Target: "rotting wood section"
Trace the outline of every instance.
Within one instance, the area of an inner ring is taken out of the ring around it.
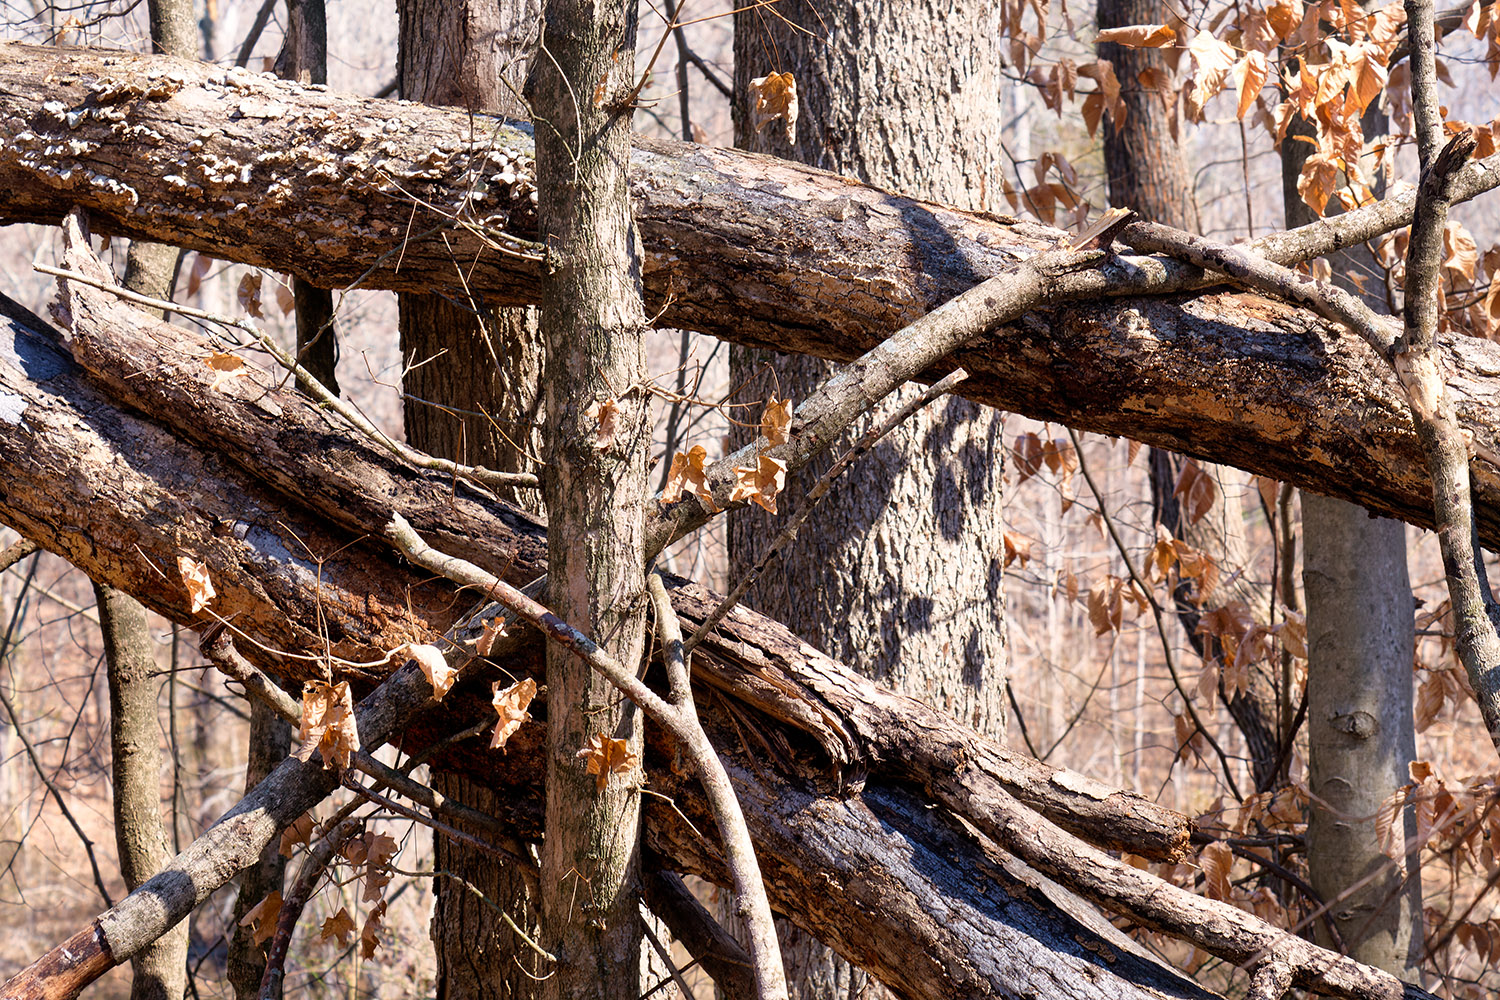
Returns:
[[[463,260],[471,288],[497,303],[536,300],[529,131],[498,119],[400,102],[375,101],[171,58],[0,44],[0,119],[10,140],[0,152],[0,220],[55,222],[76,203],[88,208],[97,231],[155,239],[333,284],[429,291],[458,284],[455,259]],[[1431,523],[1430,493],[1424,462],[1398,387],[1357,339],[1292,308],[1254,295],[1203,293],[1096,299],[1029,315],[952,356],[972,373],[962,393],[983,403],[1088,430],[1128,436],[1283,480],[1422,525]],[[640,140],[634,155],[631,183],[646,259],[648,310],[664,309],[661,320],[741,342],[845,360],[1003,265],[1051,246],[1059,234],[1045,227],[918,202],[790,163],[724,149]],[[1476,442],[1475,499],[1483,539],[1500,544],[1500,430],[1494,418],[1500,346],[1450,338],[1442,347],[1459,417]],[[1101,295],[1148,287],[1160,291],[1184,286],[1197,272],[1156,258],[1114,258],[1090,279]]]

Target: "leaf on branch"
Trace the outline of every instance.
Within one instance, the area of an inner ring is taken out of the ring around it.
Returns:
[[[735,467],[737,483],[730,497],[730,501],[750,500],[774,515],[777,511],[776,497],[785,487],[786,464],[765,454],[760,454],[756,466]]]
[[[362,958],[368,960],[372,958],[380,944],[379,932],[387,907],[387,902],[382,899],[377,905],[372,908],[362,929],[360,941]]]
[[[1130,47],[1161,47],[1173,43],[1176,39],[1176,33],[1170,26],[1163,24],[1145,24],[1105,29],[1098,32],[1096,41],[1100,43],[1112,43]]]
[[[773,396],[767,401],[761,420],[760,431],[767,439],[769,446],[774,447],[785,444],[788,439],[788,431],[792,416],[790,399],[778,399]]]
[[[590,740],[587,746],[576,753],[576,757],[587,759],[587,774],[596,775],[596,788],[601,794],[605,789],[609,773],[624,774],[629,772],[638,764],[639,756],[631,751],[626,740],[609,738],[596,734]]]
[[[299,733],[300,745],[294,755],[300,760],[307,761],[315,749],[320,752],[327,767],[337,766],[341,772],[349,768],[351,755],[360,749],[352,694],[347,680],[333,685],[318,679],[305,682],[303,690],[301,726]]]
[[[441,651],[434,646],[423,644],[407,644],[396,651],[398,655],[403,654],[416,661],[432,687],[434,698],[440,700],[450,690],[458,675],[458,670],[448,664]]]
[[[195,256],[194,264],[189,271],[186,289],[186,297],[191,298],[197,294],[204,279],[208,274],[214,262],[213,258],[200,253]]]
[[[1205,877],[1205,891],[1209,898],[1224,901],[1230,899],[1230,874],[1234,859],[1230,845],[1220,842],[1213,842],[1203,848],[1199,856],[1199,863]]]
[[[619,408],[616,398],[611,397],[592,403],[585,411],[585,415],[596,422],[594,446],[597,450],[605,450],[612,446],[616,430]]]
[[[1264,53],[1251,51],[1234,65],[1233,77],[1238,97],[1237,119],[1242,120],[1253,105],[1269,74],[1269,65]]]
[[[274,283],[277,307],[284,316],[291,314],[295,307],[295,295],[290,279],[286,280],[277,279]]]
[[[663,503],[674,503],[680,501],[685,488],[692,486],[691,492],[702,500],[711,512],[719,512],[711,491],[707,483],[705,463],[707,456],[706,448],[696,444],[688,452],[674,455],[661,499]]]
[[[502,689],[499,682],[495,682],[492,689],[492,703],[499,717],[492,734],[491,749],[504,749],[508,740],[530,717],[527,710],[538,689],[534,679],[526,678]]]
[[[309,811],[296,819],[293,823],[282,831],[279,846],[279,852],[282,857],[291,857],[294,851],[295,846],[308,844],[316,824],[311,812]]]
[[[1275,33],[1277,42],[1283,41],[1299,27],[1303,19],[1303,7],[1300,0],[1278,0],[1266,8],[1265,12],[1269,23]]]
[[[753,79],[749,85],[753,102],[751,121],[754,131],[758,133],[773,120],[780,118],[784,119],[786,142],[795,143],[795,129],[799,111],[796,82],[790,71]]]
[[[357,869],[361,871],[365,883],[360,901],[373,902],[383,899],[383,890],[392,878],[389,863],[399,849],[396,840],[387,834],[367,832],[346,841],[341,853]]]
[[[245,274],[240,280],[237,291],[237,300],[240,308],[255,318],[263,318],[261,307],[261,295],[262,275],[257,271],[252,271]]]
[[[1195,523],[1211,510],[1218,496],[1218,488],[1212,477],[1206,473],[1195,459],[1185,462],[1173,492],[1174,498],[1178,500],[1189,523]]]
[[[1452,283],[1461,277],[1471,284],[1474,282],[1479,257],[1476,243],[1473,237],[1460,222],[1450,220],[1445,226],[1443,240],[1443,268]]]
[[[282,893],[278,890],[272,892],[244,914],[239,926],[251,928],[253,940],[256,944],[262,944],[269,940],[274,933],[282,903]]]
[[[481,636],[476,640],[476,650],[479,656],[485,657],[489,656],[494,646],[496,639],[509,635],[504,618],[497,615],[483,623]]]
[[[347,908],[341,907],[338,913],[328,918],[323,922],[320,933],[320,940],[327,940],[331,938],[337,938],[340,947],[347,947],[356,929],[356,925],[348,912]]]
[[[181,555],[178,559],[178,569],[190,599],[190,613],[196,614],[208,606],[216,594],[205,563]]]
[[[1032,540],[1007,529],[1003,533],[1003,543],[1004,549],[1003,568],[1009,567],[1014,560],[1019,559],[1023,569],[1032,557]]]
[[[214,391],[223,391],[232,379],[248,376],[250,371],[242,359],[232,354],[213,351],[206,360],[208,367],[216,373],[209,388]]]
[[[1228,44],[1216,38],[1209,31],[1200,31],[1194,37],[1188,48],[1193,68],[1193,85],[1187,96],[1187,113],[1191,121],[1201,122],[1204,105],[1221,90],[1236,60],[1235,50]]]
[[[1043,445],[1038,435],[1032,432],[1027,432],[1017,436],[1012,449],[1012,461],[1019,475],[1018,486],[1033,476],[1040,470],[1043,460]]]
[[[1078,67],[1078,76],[1095,80],[1099,88],[1097,92],[1102,100],[1101,109],[1107,110],[1116,127],[1122,125],[1126,116],[1126,108],[1121,97],[1121,88],[1112,63],[1107,60],[1100,59],[1091,64],[1085,64]],[[1089,114],[1085,109],[1085,118]]]

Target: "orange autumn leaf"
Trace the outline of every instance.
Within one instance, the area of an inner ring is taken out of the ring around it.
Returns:
[[[396,651],[404,654],[416,661],[432,687],[434,698],[440,700],[450,690],[458,675],[458,670],[448,664],[441,651],[434,646],[423,644],[407,644]]]
[[[361,932],[361,957],[367,960],[372,958],[380,943],[379,930],[387,908],[387,902],[383,899],[371,909]]]
[[[492,703],[499,717],[492,734],[491,749],[504,749],[508,740],[530,717],[527,710],[538,689],[534,679],[526,678],[502,689],[499,682],[495,682],[492,691]]]
[[[576,756],[587,761],[587,773],[596,776],[596,790],[603,793],[610,773],[620,774],[627,773],[635,766],[639,756],[630,750],[626,740],[607,738],[597,734],[590,739],[587,746],[577,752]]]
[[[1200,31],[1194,37],[1188,48],[1193,67],[1193,85],[1187,96],[1187,110],[1189,118],[1194,121],[1201,121],[1204,105],[1221,90],[1236,60],[1234,48],[1205,31]]]
[[[1233,77],[1238,97],[1237,119],[1242,120],[1253,105],[1269,75],[1269,63],[1264,53],[1253,51],[1248,53],[1234,65]]]
[[[244,361],[235,355],[221,352],[212,352],[206,360],[206,364],[215,374],[209,389],[213,391],[222,391],[235,378],[246,377],[250,372]]]
[[[315,680],[306,682],[303,689],[301,727],[299,731],[299,746],[294,755],[300,760],[307,761],[315,750],[322,754],[326,767],[337,766],[341,772],[349,768],[351,755],[359,750],[360,746],[356,724],[352,694],[347,681],[334,684]]]
[[[1145,24],[1105,29],[1098,32],[1096,41],[1100,43],[1112,43],[1130,47],[1161,47],[1173,43],[1176,39],[1176,33],[1170,26],[1163,24]]]
[[[719,510],[707,482],[705,465],[707,456],[706,448],[697,444],[687,452],[674,455],[669,471],[667,482],[661,497],[662,503],[675,503],[682,499],[683,492],[689,487],[692,494],[698,496],[713,513]]]
[[[778,399],[773,396],[768,400],[761,420],[760,431],[767,439],[769,446],[774,447],[787,443],[788,438],[787,433],[792,418],[791,403],[790,399]]]
[[[282,895],[280,891],[273,891],[245,913],[240,922],[240,926],[251,928],[253,940],[257,944],[261,944],[269,940],[274,933],[282,903]]]

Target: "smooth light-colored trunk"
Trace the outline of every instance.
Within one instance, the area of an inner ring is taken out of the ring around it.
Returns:
[[[1398,522],[1375,517],[1362,507],[1304,491],[1301,504],[1304,541],[1303,579],[1307,608],[1308,679],[1307,694],[1308,783],[1312,798],[1307,836],[1308,880],[1326,903],[1350,956],[1398,975],[1410,975],[1420,962],[1423,921],[1420,874],[1416,855],[1397,867],[1382,852],[1376,819],[1389,798],[1409,780],[1408,763],[1415,759],[1412,678],[1415,609],[1407,567],[1405,526]],[[1379,267],[1366,249],[1360,248],[1329,256],[1336,282],[1358,291],[1349,274],[1365,278],[1364,295],[1374,308],[1384,309]],[[1283,187],[1288,226],[1310,223],[1316,216],[1297,194],[1297,177],[1311,144],[1289,138],[1282,145]],[[1367,141],[1387,131],[1386,115],[1373,104],[1362,119]],[[1415,840],[1415,816],[1409,807],[1400,818],[1409,844]]]

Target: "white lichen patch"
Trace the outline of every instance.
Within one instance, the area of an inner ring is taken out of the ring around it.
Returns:
[[[25,397],[16,394],[0,393],[0,423],[18,425],[24,417],[27,405]]]

